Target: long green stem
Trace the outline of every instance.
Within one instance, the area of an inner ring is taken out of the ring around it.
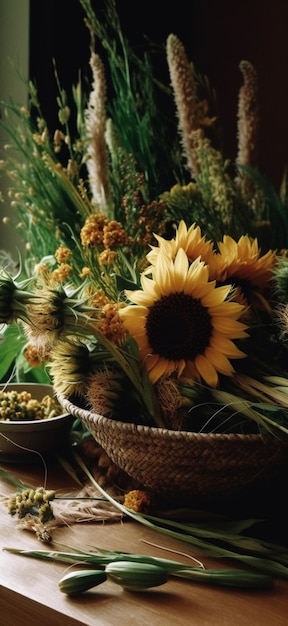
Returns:
[[[78,550],[71,552],[32,550],[25,550],[14,548],[5,547],[4,550],[11,553],[43,560],[63,562],[68,564],[77,563],[83,563],[91,565],[97,565],[98,569],[103,569],[111,563],[123,562],[123,561],[136,564],[141,563],[160,566],[171,576],[184,579],[203,584],[212,584],[218,586],[255,589],[271,589],[273,586],[273,580],[270,575],[236,569],[215,569],[207,570],[200,567],[188,566],[180,562],[165,559],[130,553],[113,551],[105,551],[99,554],[95,553],[88,553]],[[77,572],[74,577],[77,578]]]
[[[249,554],[243,553],[242,548],[238,549],[239,539],[239,535],[227,537],[227,533],[220,533],[214,530],[209,532],[206,525],[202,530],[197,526],[188,525],[190,531],[188,535],[186,525],[177,524],[177,530],[174,531],[175,523],[163,518],[141,514],[135,512],[118,502],[99,485],[79,455],[74,453],[75,459],[95,487],[102,495],[106,496],[107,500],[117,508],[125,515],[146,526],[161,533],[194,546],[198,549],[213,557],[221,558],[225,557],[245,563],[249,566],[263,572],[288,579],[288,557],[285,558],[285,550],[279,546],[270,544],[266,544],[267,548],[264,552],[264,556],[255,555],[249,550]],[[232,546],[233,549],[228,548],[227,544]]]

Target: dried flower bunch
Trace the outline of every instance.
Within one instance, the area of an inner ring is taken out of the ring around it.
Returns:
[[[2,123],[21,159],[5,158],[1,168],[11,179],[11,205],[27,248],[17,276],[3,265],[0,278],[0,320],[5,338],[22,337],[22,367],[48,373],[57,394],[76,399],[77,403],[107,417],[142,424],[200,432],[262,432],[267,430],[288,436],[287,317],[288,225],[285,179],[279,195],[257,170],[258,102],[256,70],[248,60],[239,64],[244,81],[239,93],[238,126],[238,152],[234,163],[227,161],[216,142],[218,118],[208,84],[198,75],[177,35],[169,35],[163,55],[170,74],[171,85],[162,85],[153,74],[153,55],[147,51],[142,59],[135,55],[122,33],[114,0],[106,1],[106,19],[99,20],[90,0],[80,0],[91,35],[91,90],[86,95],[80,82],[73,90],[73,110],[54,69],[58,86],[59,128],[52,133],[43,118],[34,85],[29,86],[29,108],[3,103]],[[164,98],[167,115],[159,116],[158,95]],[[95,49],[102,46],[107,66]],[[107,75],[109,71],[111,98],[107,98]],[[167,112],[173,110],[173,122]]]
[[[62,409],[56,399],[48,395],[46,395],[40,400],[33,398],[31,393],[27,391],[18,392],[13,390],[6,391],[1,389],[0,394],[0,421],[25,421],[49,419],[62,414]]]

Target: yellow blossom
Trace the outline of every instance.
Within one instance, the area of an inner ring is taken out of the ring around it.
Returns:
[[[120,310],[119,314],[125,326],[138,343],[141,360],[145,365],[153,384],[163,376],[168,376],[174,372],[192,379],[199,380],[203,379],[210,387],[218,386],[219,373],[230,376],[234,371],[229,359],[246,356],[234,343],[235,339],[246,337],[246,326],[238,320],[245,308],[239,304],[229,301],[231,285],[216,287],[215,281],[209,281],[209,268],[198,258],[190,264],[186,253],[181,247],[177,252],[174,260],[163,251],[158,254],[152,278],[142,275],[142,290],[130,291],[128,295],[133,304]]]
[[[99,254],[98,259],[100,264],[103,265],[107,266],[112,265],[117,257],[117,252],[112,250],[111,251],[109,248],[104,250]]]
[[[69,258],[71,255],[72,254],[70,249],[62,246],[58,248],[55,253],[55,259],[56,259],[58,263],[66,263]]]

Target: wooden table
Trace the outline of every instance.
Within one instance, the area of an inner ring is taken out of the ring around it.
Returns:
[[[3,500],[0,504],[1,543],[0,562],[0,626],[86,626],[173,626],[187,625],[202,626],[288,626],[288,581],[276,580],[274,589],[270,591],[252,591],[224,589],[171,579],[165,585],[143,593],[130,593],[108,581],[78,597],[68,597],[59,591],[58,582],[67,570],[67,564],[46,562],[1,551],[4,546],[26,549],[45,549],[49,547],[38,542],[35,535],[19,528],[15,519],[8,515],[6,505]],[[225,564],[207,559],[187,546],[132,521],[106,523],[79,523],[70,527],[57,529],[53,536],[53,549],[62,549],[56,542],[88,550],[95,546],[105,548],[170,558],[174,556],[142,541],[147,541],[196,556],[204,561],[207,567],[225,567]],[[0,463],[1,467],[8,470],[28,484],[40,487],[44,478],[43,468],[36,465],[25,466]],[[71,481],[55,461],[48,466],[48,489],[71,488]],[[13,494],[16,488],[5,480],[0,480],[0,494]],[[186,558],[175,555],[175,561]]]

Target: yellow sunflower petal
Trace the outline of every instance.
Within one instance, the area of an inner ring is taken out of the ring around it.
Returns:
[[[203,297],[203,305],[208,307],[217,305],[218,304],[223,303],[223,302],[228,296],[231,290],[231,285],[227,285],[225,286],[217,287],[212,291],[210,291],[207,295]]]
[[[128,305],[118,310],[119,315],[123,321],[127,322],[127,324],[132,324],[136,323],[137,326],[139,324],[138,319],[142,318],[143,320],[146,318],[148,310],[147,307],[138,305],[139,306],[130,305]]]
[[[202,354],[198,354],[195,359],[195,364],[198,371],[202,378],[209,386],[214,388],[217,386],[219,378],[216,370],[213,364]]]
[[[212,335],[210,340],[210,344],[213,348],[219,352],[221,352],[230,358],[241,358],[246,355],[229,339],[219,334],[215,335],[217,336]]]
[[[211,346],[206,349],[205,353],[205,357],[213,364],[217,371],[227,376],[231,375],[235,371],[232,365],[228,359],[224,354],[220,352],[215,350]]]
[[[165,254],[159,253],[153,274],[155,282],[158,286],[162,296],[163,295],[170,293],[172,289],[173,281],[173,261]]]
[[[175,258],[174,265],[174,269],[173,276],[174,280],[172,282],[174,290],[179,292],[183,291],[189,266],[189,264],[187,256],[183,249],[180,248],[177,253]]]
[[[166,359],[162,358],[158,355],[147,355],[145,362],[147,369],[149,373],[149,378],[154,385],[162,376],[166,376],[171,374],[174,370],[175,366],[174,362],[168,361]]]
[[[131,295],[130,296],[131,300],[134,301],[139,298],[141,297],[140,294],[143,293],[150,298],[148,306],[157,298],[159,297],[160,293],[160,288],[159,284],[149,277],[145,276],[147,275],[142,275],[141,278],[141,284],[143,291],[142,293],[140,290],[136,290],[133,297],[133,290]],[[134,300],[133,299],[134,296]]]
[[[247,308],[243,305],[238,303],[239,302],[224,302],[224,303],[213,306],[213,309],[211,309],[213,312],[213,316],[221,316],[226,317],[226,316],[234,319],[238,319],[244,313]]]
[[[234,338],[243,338],[247,337],[247,333],[245,332],[246,326],[240,322],[236,320],[231,319],[223,317],[216,317],[211,318],[211,323],[214,328],[219,331],[225,336]]]

